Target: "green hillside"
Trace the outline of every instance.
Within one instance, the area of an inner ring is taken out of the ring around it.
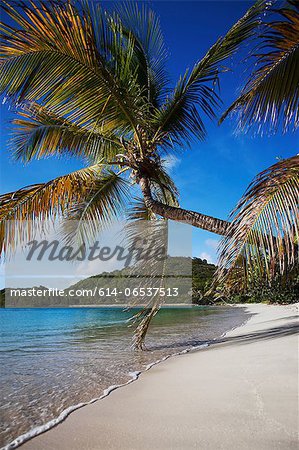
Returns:
[[[170,295],[174,292],[174,288],[178,288],[179,296],[169,295],[164,302],[173,304],[184,303],[207,303],[206,298],[203,302],[202,297],[209,287],[216,267],[199,258],[169,257],[164,267],[155,267],[155,270],[149,266],[131,268],[110,272],[104,272],[98,275],[89,277],[74,284],[64,290],[62,295],[45,294],[41,296],[32,296],[32,288],[21,289],[20,295],[9,288],[1,291],[1,306],[4,306],[4,295],[6,295],[6,306],[17,307],[45,307],[74,306],[116,304],[123,304],[128,302],[132,296],[125,295],[125,288],[129,293],[142,288],[159,288],[163,286]],[[45,286],[40,286],[35,289],[46,290]],[[165,274],[161,285],[162,273]],[[77,291],[81,295],[76,295]]]

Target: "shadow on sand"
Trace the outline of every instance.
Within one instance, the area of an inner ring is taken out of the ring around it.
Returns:
[[[259,341],[273,339],[298,334],[299,332],[299,325],[298,321],[290,323],[287,324],[269,328],[266,330],[226,337],[226,336],[210,341],[206,341],[186,340],[180,343],[174,342],[166,346],[156,346],[147,349],[150,350],[155,350],[165,348],[176,348],[181,347],[186,348],[192,346],[196,347],[205,344],[210,344],[210,346],[214,346],[215,344],[232,345],[241,345],[248,344]],[[283,318],[283,320],[294,320],[298,316],[291,316]]]
[[[250,333],[242,334],[234,336],[224,337],[220,339],[213,341],[213,343],[222,343],[245,344],[255,342],[262,340],[266,340],[275,338],[279,338],[292,335],[299,333],[299,326],[298,322],[296,323],[288,323],[288,324],[270,328],[266,330],[258,331]]]

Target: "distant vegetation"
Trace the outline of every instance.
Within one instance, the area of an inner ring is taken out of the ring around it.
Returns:
[[[192,295],[193,303],[201,304],[205,304],[210,303],[213,301],[211,297],[207,295],[212,283],[213,277],[217,267],[213,264],[208,263],[206,259],[193,258],[192,263]]]
[[[290,303],[294,303],[298,302],[299,296],[299,274],[293,277],[289,277],[283,284],[280,278],[272,282],[271,286],[265,284],[257,281],[251,287],[247,289],[247,292],[240,294],[236,294],[230,297],[228,300],[231,303],[255,303],[260,302],[285,304]]]
[[[65,296],[51,296],[45,295],[41,297],[23,296],[10,297],[10,288],[0,290],[0,307],[5,307],[5,290],[8,296],[6,300],[6,305],[14,307],[61,307],[100,304],[98,305],[119,304],[126,303],[128,299],[118,297],[100,296],[75,297]],[[280,280],[271,287],[257,282],[245,293],[233,295],[229,295],[218,301],[224,300],[228,303],[242,303],[246,302],[251,303],[257,302],[278,303],[293,303],[299,300],[299,275],[297,274],[287,280],[283,287]],[[191,263],[191,258],[175,258],[170,258],[169,272],[178,274],[184,260],[186,265],[192,263],[192,303],[200,305],[215,304],[215,300],[212,295],[209,295],[209,291],[212,285],[213,277],[217,267],[213,264],[208,263],[207,260],[199,258],[193,258]],[[115,288],[120,290],[127,286],[134,287],[138,281],[130,272],[128,268],[111,272],[105,272],[101,274],[89,277],[74,284],[63,291],[67,294],[71,289],[78,290],[93,290],[96,286],[105,289],[111,289]],[[165,279],[165,285],[169,287],[180,286],[180,290],[183,294],[175,298],[167,299],[172,303],[191,303],[190,280],[190,276],[180,275],[176,275]],[[38,286],[37,289],[48,289],[43,286]],[[156,276],[158,282],[160,282],[160,277]],[[145,277],[143,287],[147,283]],[[153,282],[149,283],[152,287]]]
[[[80,291],[85,290],[94,290],[96,287],[111,290],[116,289],[123,291],[126,286],[132,289],[141,283],[142,287],[153,286],[160,284],[162,271],[148,281],[150,277],[145,273],[140,279],[140,271],[134,273],[131,269],[124,269],[111,272],[104,272],[98,275],[92,276],[82,280],[70,286],[64,290],[65,296],[44,295],[40,297],[29,295],[30,289],[22,289],[22,286],[18,287],[22,290],[22,295],[11,296],[9,287],[6,290],[6,305],[17,307],[42,307],[53,306],[53,307],[74,305],[105,304],[123,304],[129,300],[124,297],[105,296],[67,296],[70,290]],[[166,298],[166,303],[184,303],[205,304],[211,302],[211,299],[204,297],[211,285],[213,275],[216,269],[215,264],[210,264],[204,259],[194,258],[168,257],[163,285],[170,288],[179,286],[180,295],[177,297]],[[3,289],[0,294],[1,298],[1,306],[5,307],[5,290]],[[47,290],[46,286],[39,286],[35,288]]]
[[[1,308],[5,307],[5,289],[1,289],[0,292],[0,306]]]

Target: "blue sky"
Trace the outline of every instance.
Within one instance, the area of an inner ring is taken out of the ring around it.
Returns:
[[[234,134],[235,124],[233,120],[228,120],[220,126],[207,120],[208,136],[205,142],[192,144],[191,148],[181,152],[177,157],[169,161],[171,173],[180,191],[180,200],[182,207],[191,209],[221,218],[226,218],[252,179],[258,172],[275,163],[277,157],[288,157],[298,153],[298,135],[293,134],[258,137]],[[160,16],[166,42],[170,54],[168,65],[171,80],[175,81],[187,67],[191,67],[200,58],[219,36],[224,34],[229,28],[254,2],[242,1],[155,1],[150,3]],[[10,130],[8,122],[9,116],[6,105],[0,105],[1,123],[0,147],[0,161],[1,168],[0,179],[0,189],[1,193],[20,188],[29,184],[46,181],[79,168],[83,165],[80,160],[63,160],[51,159],[36,161],[26,165],[12,161],[7,146]],[[233,72],[222,76],[221,92],[224,103],[223,109],[230,104],[239,92],[246,73],[246,64],[239,62],[232,66]],[[204,257],[215,262],[215,247],[218,237],[202,230],[193,229],[193,255]]]

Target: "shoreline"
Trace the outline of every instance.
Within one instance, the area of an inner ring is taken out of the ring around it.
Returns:
[[[58,417],[53,419],[42,425],[38,426],[31,430],[19,436],[11,442],[0,448],[0,450],[10,450],[21,447],[28,442],[60,425],[73,413],[85,407],[93,404],[108,397],[111,392],[124,387],[138,380],[140,376],[148,371],[153,367],[173,357],[177,357],[189,353],[195,352],[208,347],[213,344],[213,340],[209,342],[195,346],[189,349],[185,349],[179,352],[167,355],[160,359],[148,364],[142,371],[138,371],[130,372],[131,379],[124,383],[112,385],[103,390],[103,394],[88,401],[74,405],[72,405],[64,410]],[[221,337],[226,336],[225,332]]]
[[[249,315],[240,323],[230,328],[217,337],[206,341],[202,341],[200,344],[185,348],[174,353],[170,353],[165,355],[159,359],[151,361],[140,370],[134,370],[128,373],[129,380],[120,384],[113,384],[100,391],[99,395],[86,401],[71,405],[65,409],[57,416],[45,423],[37,426],[21,434],[14,439],[3,446],[0,450],[9,450],[21,447],[27,442],[44,433],[58,426],[68,418],[73,413],[80,409],[106,398],[110,393],[131,383],[138,380],[140,376],[148,371],[153,367],[175,356],[179,356],[188,353],[196,352],[213,344],[217,339],[221,339],[229,332],[244,325],[249,319],[250,315]],[[166,309],[183,306],[187,308],[198,306],[203,308],[207,307],[209,308],[214,307],[215,309],[223,305],[193,305],[179,304],[177,305],[163,305]],[[108,305],[108,307],[116,307],[118,309],[118,306],[114,305]],[[227,307],[233,307],[236,305],[224,305]],[[103,305],[98,305],[95,307],[107,307]],[[80,306],[74,306],[74,309],[82,307]],[[244,309],[244,305],[237,305]],[[119,308],[122,308],[120,304]]]
[[[251,316],[241,325],[229,330],[220,338],[196,347],[163,357],[162,359],[149,364],[143,372],[135,372],[131,374],[132,378],[127,382],[121,385],[110,386],[102,395],[86,403],[72,406],[63,412],[58,418],[51,421],[41,427],[38,427],[30,432],[25,434],[3,448],[7,449],[11,449],[21,445],[25,449],[35,450],[53,448],[57,449],[69,448],[70,442],[65,441],[66,437],[75,420],[76,423],[75,434],[78,433],[77,428],[78,422],[85,421],[86,433],[86,438],[91,439],[94,445],[88,446],[91,449],[122,448],[117,446],[107,447],[107,443],[101,445],[102,432],[100,437],[97,433],[91,438],[88,430],[88,425],[89,419],[85,420],[83,419],[92,407],[97,409],[100,420],[103,419],[101,409],[107,409],[105,405],[118,403],[123,395],[127,398],[129,410],[131,408],[130,403],[126,394],[131,384],[138,379],[140,381],[129,389],[134,391],[142,383],[145,387],[151,385],[151,378],[160,370],[168,372],[168,366],[172,364],[183,367],[184,363],[184,358],[172,358],[173,356],[186,355],[185,357],[194,358],[214,350],[215,347],[225,347],[232,336],[246,330],[256,315],[262,318],[265,311],[279,309],[278,318],[272,320],[280,320],[280,315],[285,316],[291,311],[296,311],[296,305],[281,306],[265,305],[232,305],[232,307],[246,307]],[[75,449],[83,448],[81,444],[77,440],[72,432],[68,439],[73,437],[75,441],[71,443],[71,447]],[[109,396],[110,400],[106,400],[106,402],[98,402],[98,400],[106,398],[114,390],[113,396]],[[111,423],[119,419],[113,415],[110,418]],[[110,428],[107,434],[109,437],[115,431]],[[84,431],[81,425],[79,435]],[[65,437],[61,442],[61,433]],[[126,385],[126,389],[118,389]],[[123,448],[136,448],[128,446]],[[148,370],[154,367],[153,371]],[[139,379],[141,374],[144,375]],[[60,443],[64,440],[64,444]]]

